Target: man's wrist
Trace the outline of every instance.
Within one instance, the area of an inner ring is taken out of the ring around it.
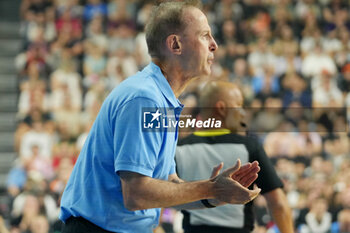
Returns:
[[[211,199],[216,198],[215,191],[215,185],[214,181],[210,180],[207,180],[207,197],[206,195],[205,199]]]
[[[210,203],[208,199],[202,199],[201,202],[203,205],[204,206],[207,208],[215,208],[216,206],[211,203]]]

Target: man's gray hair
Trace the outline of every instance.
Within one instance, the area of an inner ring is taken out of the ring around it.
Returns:
[[[154,9],[147,24],[145,29],[147,46],[148,46],[148,50],[151,57],[155,57],[160,59],[164,59],[165,42],[167,37],[172,34],[177,34],[185,29],[186,25],[183,19],[183,10],[188,7],[195,7],[200,8],[200,1],[195,1],[170,1],[162,3]]]

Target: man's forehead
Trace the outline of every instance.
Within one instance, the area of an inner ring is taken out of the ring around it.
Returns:
[[[191,25],[196,26],[191,29],[199,30],[204,31],[202,30],[206,30],[210,31],[210,28],[208,24],[207,18],[203,12],[197,8],[193,7],[189,7],[185,9],[184,10],[183,15],[183,19],[187,26]]]

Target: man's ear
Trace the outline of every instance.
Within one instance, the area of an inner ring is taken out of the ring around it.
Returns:
[[[221,119],[225,119],[227,111],[226,103],[224,101],[220,100],[216,102],[215,107],[216,110],[218,115],[221,117],[223,118]]]
[[[181,46],[180,37],[178,35],[172,34],[173,35],[169,35],[166,40],[166,44],[167,48],[172,54],[179,55],[181,54]]]

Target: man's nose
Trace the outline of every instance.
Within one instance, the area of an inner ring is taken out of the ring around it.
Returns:
[[[219,47],[218,46],[214,38],[212,37],[211,36],[211,40],[209,48],[211,52],[217,51],[215,50]]]

